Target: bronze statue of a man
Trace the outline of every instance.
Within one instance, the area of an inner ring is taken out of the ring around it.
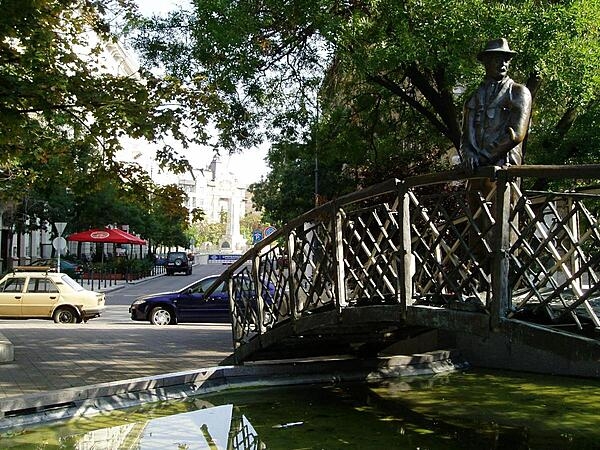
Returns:
[[[517,53],[510,49],[506,38],[489,41],[484,50],[478,54],[478,58],[484,65],[486,72],[485,79],[466,103],[464,109],[460,153],[464,169],[470,175],[478,166],[491,165],[521,164],[522,160],[522,143],[526,136],[530,121],[532,99],[531,94],[527,87],[513,81],[507,74],[511,59]]]

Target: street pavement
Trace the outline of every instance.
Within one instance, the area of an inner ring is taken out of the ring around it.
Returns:
[[[101,317],[79,324],[56,324],[52,321],[38,320],[0,320],[0,333],[13,343],[15,359],[11,362],[0,363],[0,399],[9,397],[55,390],[205,368],[216,366],[232,352],[232,337],[230,324],[181,324],[174,326],[158,327],[145,322],[135,322],[129,319],[128,304],[111,304],[107,301],[107,310]],[[131,296],[142,286],[132,283],[120,283],[94,290],[110,293],[118,290]],[[144,284],[149,280],[141,280]]]

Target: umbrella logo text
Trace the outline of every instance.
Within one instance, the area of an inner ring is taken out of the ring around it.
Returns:
[[[98,239],[104,239],[109,237],[109,233],[104,231],[95,231],[97,232],[92,232],[90,235],[91,238]]]

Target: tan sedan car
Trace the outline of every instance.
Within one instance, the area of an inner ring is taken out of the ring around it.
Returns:
[[[0,318],[29,318],[52,319],[57,323],[78,323],[101,315],[105,308],[105,294],[87,290],[66,274],[54,272],[49,268],[39,268],[33,271],[31,267],[17,268],[3,277],[0,281]]]

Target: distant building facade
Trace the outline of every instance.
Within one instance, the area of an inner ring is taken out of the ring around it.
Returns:
[[[137,163],[158,185],[174,184],[181,188],[187,196],[185,207],[191,212],[196,209],[201,209],[204,213],[204,220],[208,223],[219,223],[224,213],[227,218],[226,231],[217,246],[209,246],[202,242],[195,243],[192,250],[201,251],[227,251],[238,252],[247,250],[247,243],[240,231],[240,218],[253,211],[251,196],[247,189],[228,168],[229,157],[215,155],[211,161],[204,167],[196,167],[184,174],[176,175],[160,168],[150,153],[154,150],[148,146],[144,148],[135,142],[131,142],[118,156],[119,161]]]
[[[240,234],[240,220],[246,213],[248,200],[246,187],[240,184],[233,173],[229,172],[226,165],[221,157],[215,155],[207,168],[201,169],[194,169],[192,173],[178,177],[177,183],[188,196],[186,207],[191,211],[197,208],[202,209],[205,215],[205,220],[209,223],[219,223],[222,219],[222,214],[226,213],[227,221],[226,232],[221,238],[218,246],[220,251],[245,251],[247,247],[246,239]],[[200,250],[206,247],[205,243],[196,243],[196,247]]]

